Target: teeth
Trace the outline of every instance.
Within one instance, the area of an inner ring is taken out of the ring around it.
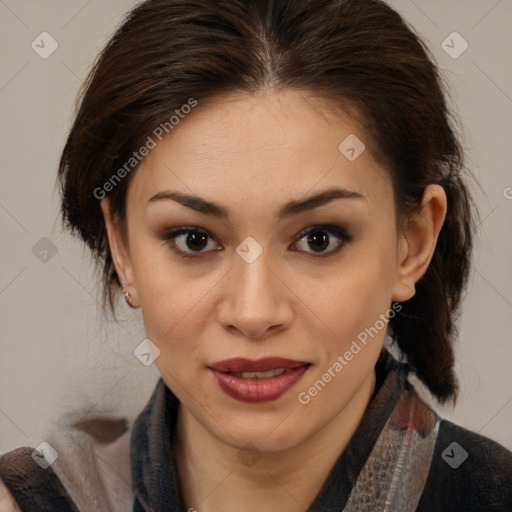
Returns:
[[[238,378],[247,379],[265,379],[274,377],[283,374],[286,370],[282,368],[274,369],[268,371],[256,372],[229,372],[234,376]]]

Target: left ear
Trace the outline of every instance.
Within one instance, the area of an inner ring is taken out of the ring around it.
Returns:
[[[442,186],[435,184],[430,184],[425,188],[420,211],[410,221],[404,233],[399,238],[399,262],[395,285],[393,290],[392,301],[403,302],[414,296],[416,283],[426,272],[434,253],[439,233],[445,220],[447,209],[447,201],[446,194]]]

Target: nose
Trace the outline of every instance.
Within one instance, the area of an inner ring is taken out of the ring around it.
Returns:
[[[227,329],[244,337],[253,340],[263,340],[288,326],[292,317],[292,310],[287,296],[291,293],[286,286],[283,279],[270,263],[265,250],[257,259],[249,263],[235,253],[233,267],[224,281],[225,291],[218,315],[219,322]]]

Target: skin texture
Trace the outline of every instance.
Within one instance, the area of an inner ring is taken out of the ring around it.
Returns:
[[[375,387],[374,367],[386,335],[386,328],[382,328],[308,404],[298,402],[298,393],[306,391],[350,348],[352,342],[391,308],[392,301],[403,302],[415,295],[415,284],[428,268],[446,212],[446,194],[438,184],[426,187],[421,210],[401,235],[397,230],[391,176],[372,156],[370,141],[355,118],[307,92],[266,90],[252,96],[238,92],[201,103],[146,157],[134,175],[127,192],[127,242],[110,215],[107,198],[101,201],[116,268],[136,307],[141,307],[147,336],[160,350],[155,363],[165,382],[180,400],[175,450],[185,504],[200,511],[304,510],[312,503],[336,461],[360,423]],[[236,356],[254,359],[273,355],[312,363],[300,381],[277,400],[253,404],[239,402],[222,392],[207,365]],[[342,187],[364,197],[339,199],[279,221],[275,213],[285,202],[302,199],[331,187]],[[169,200],[147,201],[162,189],[193,194],[227,207],[229,219],[217,219]],[[200,256],[185,234],[173,240],[176,246],[198,258],[185,260],[170,249],[173,242],[158,238],[166,230],[183,226],[196,227],[209,232]],[[353,239],[339,242],[334,233],[327,231],[328,246],[322,250],[300,233],[319,224],[343,226]],[[366,150],[352,162],[337,148],[352,133],[366,144]],[[262,253],[249,264],[235,250],[250,235],[262,247]],[[243,464],[240,454],[251,452],[259,459],[255,465]]]

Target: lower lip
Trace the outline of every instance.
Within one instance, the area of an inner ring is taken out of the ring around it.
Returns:
[[[305,365],[288,370],[281,375],[265,379],[242,379],[228,373],[225,373],[210,369],[216,378],[222,390],[231,397],[240,401],[252,403],[273,401],[277,399],[297,383],[308,368],[308,366]]]

